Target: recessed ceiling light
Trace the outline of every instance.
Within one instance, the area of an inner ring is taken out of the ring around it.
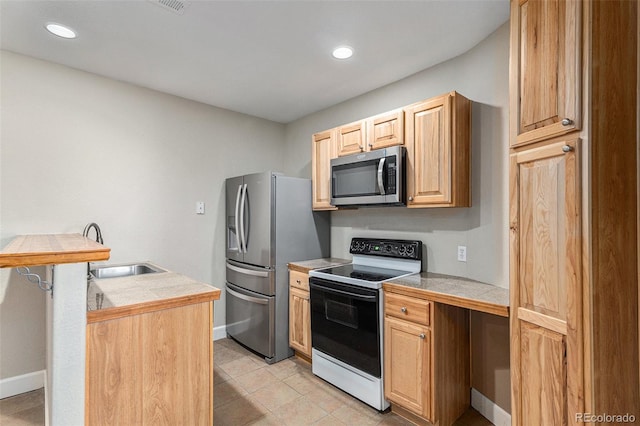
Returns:
[[[334,58],[339,59],[346,59],[350,58],[353,54],[353,50],[351,47],[345,46],[341,46],[334,49],[334,50],[332,54]]]
[[[57,36],[68,39],[73,39],[77,36],[75,31],[63,25],[56,23],[48,23],[45,27],[49,32]]]

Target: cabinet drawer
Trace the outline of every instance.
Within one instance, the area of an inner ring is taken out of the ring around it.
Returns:
[[[304,290],[309,291],[309,275],[298,271],[289,271],[289,282],[291,287],[295,287]]]
[[[399,318],[421,324],[426,325],[430,325],[430,320],[431,302],[425,300],[392,293],[385,293],[385,315]]]

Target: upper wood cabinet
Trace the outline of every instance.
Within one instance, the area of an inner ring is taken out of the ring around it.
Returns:
[[[530,0],[512,0],[511,5],[511,73],[510,77],[511,107],[511,146],[518,146],[560,135],[580,128],[581,124],[580,96],[581,92],[580,63],[581,58],[580,17],[581,2],[570,0],[550,0],[546,1]]]
[[[312,204],[313,210],[333,210],[337,207],[330,205],[331,191],[330,160],[336,157],[336,144],[335,129],[317,133],[312,136]]]
[[[367,129],[366,132],[366,150],[372,150],[379,149],[404,144],[404,111],[400,109],[393,111],[378,115],[370,118],[366,120]]]
[[[336,156],[343,156],[366,151],[365,139],[366,125],[365,120],[360,120],[360,121],[338,127],[336,131],[338,151]]]
[[[470,101],[455,91],[447,94],[414,104],[404,109],[406,123],[405,136],[407,152],[407,169],[406,182],[408,207],[467,207],[471,205],[470,182],[470,137],[471,115]]]

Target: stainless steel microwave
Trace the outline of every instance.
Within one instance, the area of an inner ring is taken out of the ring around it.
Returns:
[[[388,148],[375,150],[336,158],[331,160],[331,204],[337,206],[405,205],[405,148],[400,145]]]

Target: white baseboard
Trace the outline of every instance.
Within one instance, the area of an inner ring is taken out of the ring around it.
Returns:
[[[6,398],[35,390],[44,387],[46,370],[43,370],[7,378],[0,380],[0,399]]]
[[[227,337],[226,329],[226,325],[222,325],[213,328],[213,341],[217,340],[222,339]]]
[[[476,390],[472,388],[471,393],[471,406],[496,426],[511,426],[511,415],[488,398]]]

